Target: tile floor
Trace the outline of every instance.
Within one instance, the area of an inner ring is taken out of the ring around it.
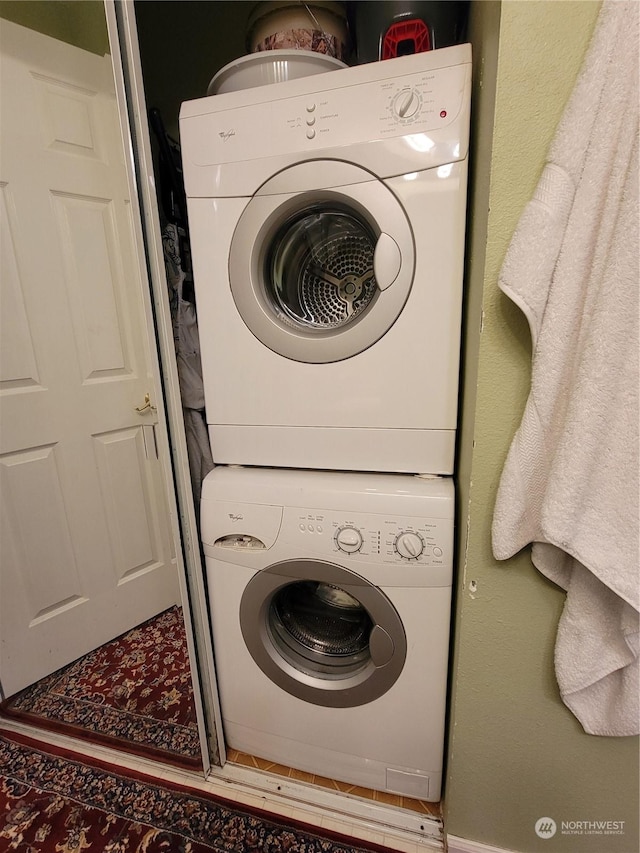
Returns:
[[[296,781],[309,783],[323,788],[348,794],[394,807],[412,810],[424,815],[438,819],[441,818],[440,804],[418,800],[399,795],[376,791],[358,786],[344,783],[324,777],[297,770],[231,749],[227,749],[227,760],[235,764],[277,774]]]

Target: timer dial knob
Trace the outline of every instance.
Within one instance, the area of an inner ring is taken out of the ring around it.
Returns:
[[[406,530],[398,535],[395,542],[395,548],[397,553],[402,557],[406,559],[417,559],[424,552],[424,543],[422,539],[418,534]]]
[[[352,527],[344,527],[339,529],[335,537],[336,544],[341,551],[348,553],[353,553],[359,550],[364,542],[360,531]]]
[[[418,93],[413,89],[407,89],[399,92],[395,97],[393,103],[393,110],[396,116],[401,119],[408,119],[414,116],[418,112],[420,105],[420,99]]]

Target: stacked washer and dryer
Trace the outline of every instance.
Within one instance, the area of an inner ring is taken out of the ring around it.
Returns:
[[[219,692],[226,743],[231,747],[287,766],[356,785],[436,802],[441,793],[453,556],[454,492],[452,477],[456,434],[471,76],[470,45],[456,46],[184,103],[181,113],[181,137],[209,430],[216,467],[203,484],[201,519]]]

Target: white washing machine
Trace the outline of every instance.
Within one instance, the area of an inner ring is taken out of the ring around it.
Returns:
[[[457,46],[184,103],[181,112],[181,140],[203,365],[207,417],[215,462],[345,470],[451,473],[453,469],[457,406],[471,77],[471,45]]]
[[[372,789],[437,801],[441,791],[452,575],[454,491],[451,479],[397,475],[217,467],[205,478],[202,500],[202,527],[218,683],[225,738],[230,747],[301,770]]]

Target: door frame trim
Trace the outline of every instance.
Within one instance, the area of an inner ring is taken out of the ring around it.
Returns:
[[[127,173],[131,189],[132,222],[141,278],[149,284],[145,299],[150,340],[155,340],[157,349],[151,352],[153,375],[162,393],[157,402],[158,428],[158,452],[163,468],[174,543],[203,763],[205,777],[213,764],[224,765],[226,757],[222,731],[222,718],[219,704],[199,537],[192,491],[185,431],[170,312],[152,155],[134,6],[132,0],[104,0],[124,146]]]

